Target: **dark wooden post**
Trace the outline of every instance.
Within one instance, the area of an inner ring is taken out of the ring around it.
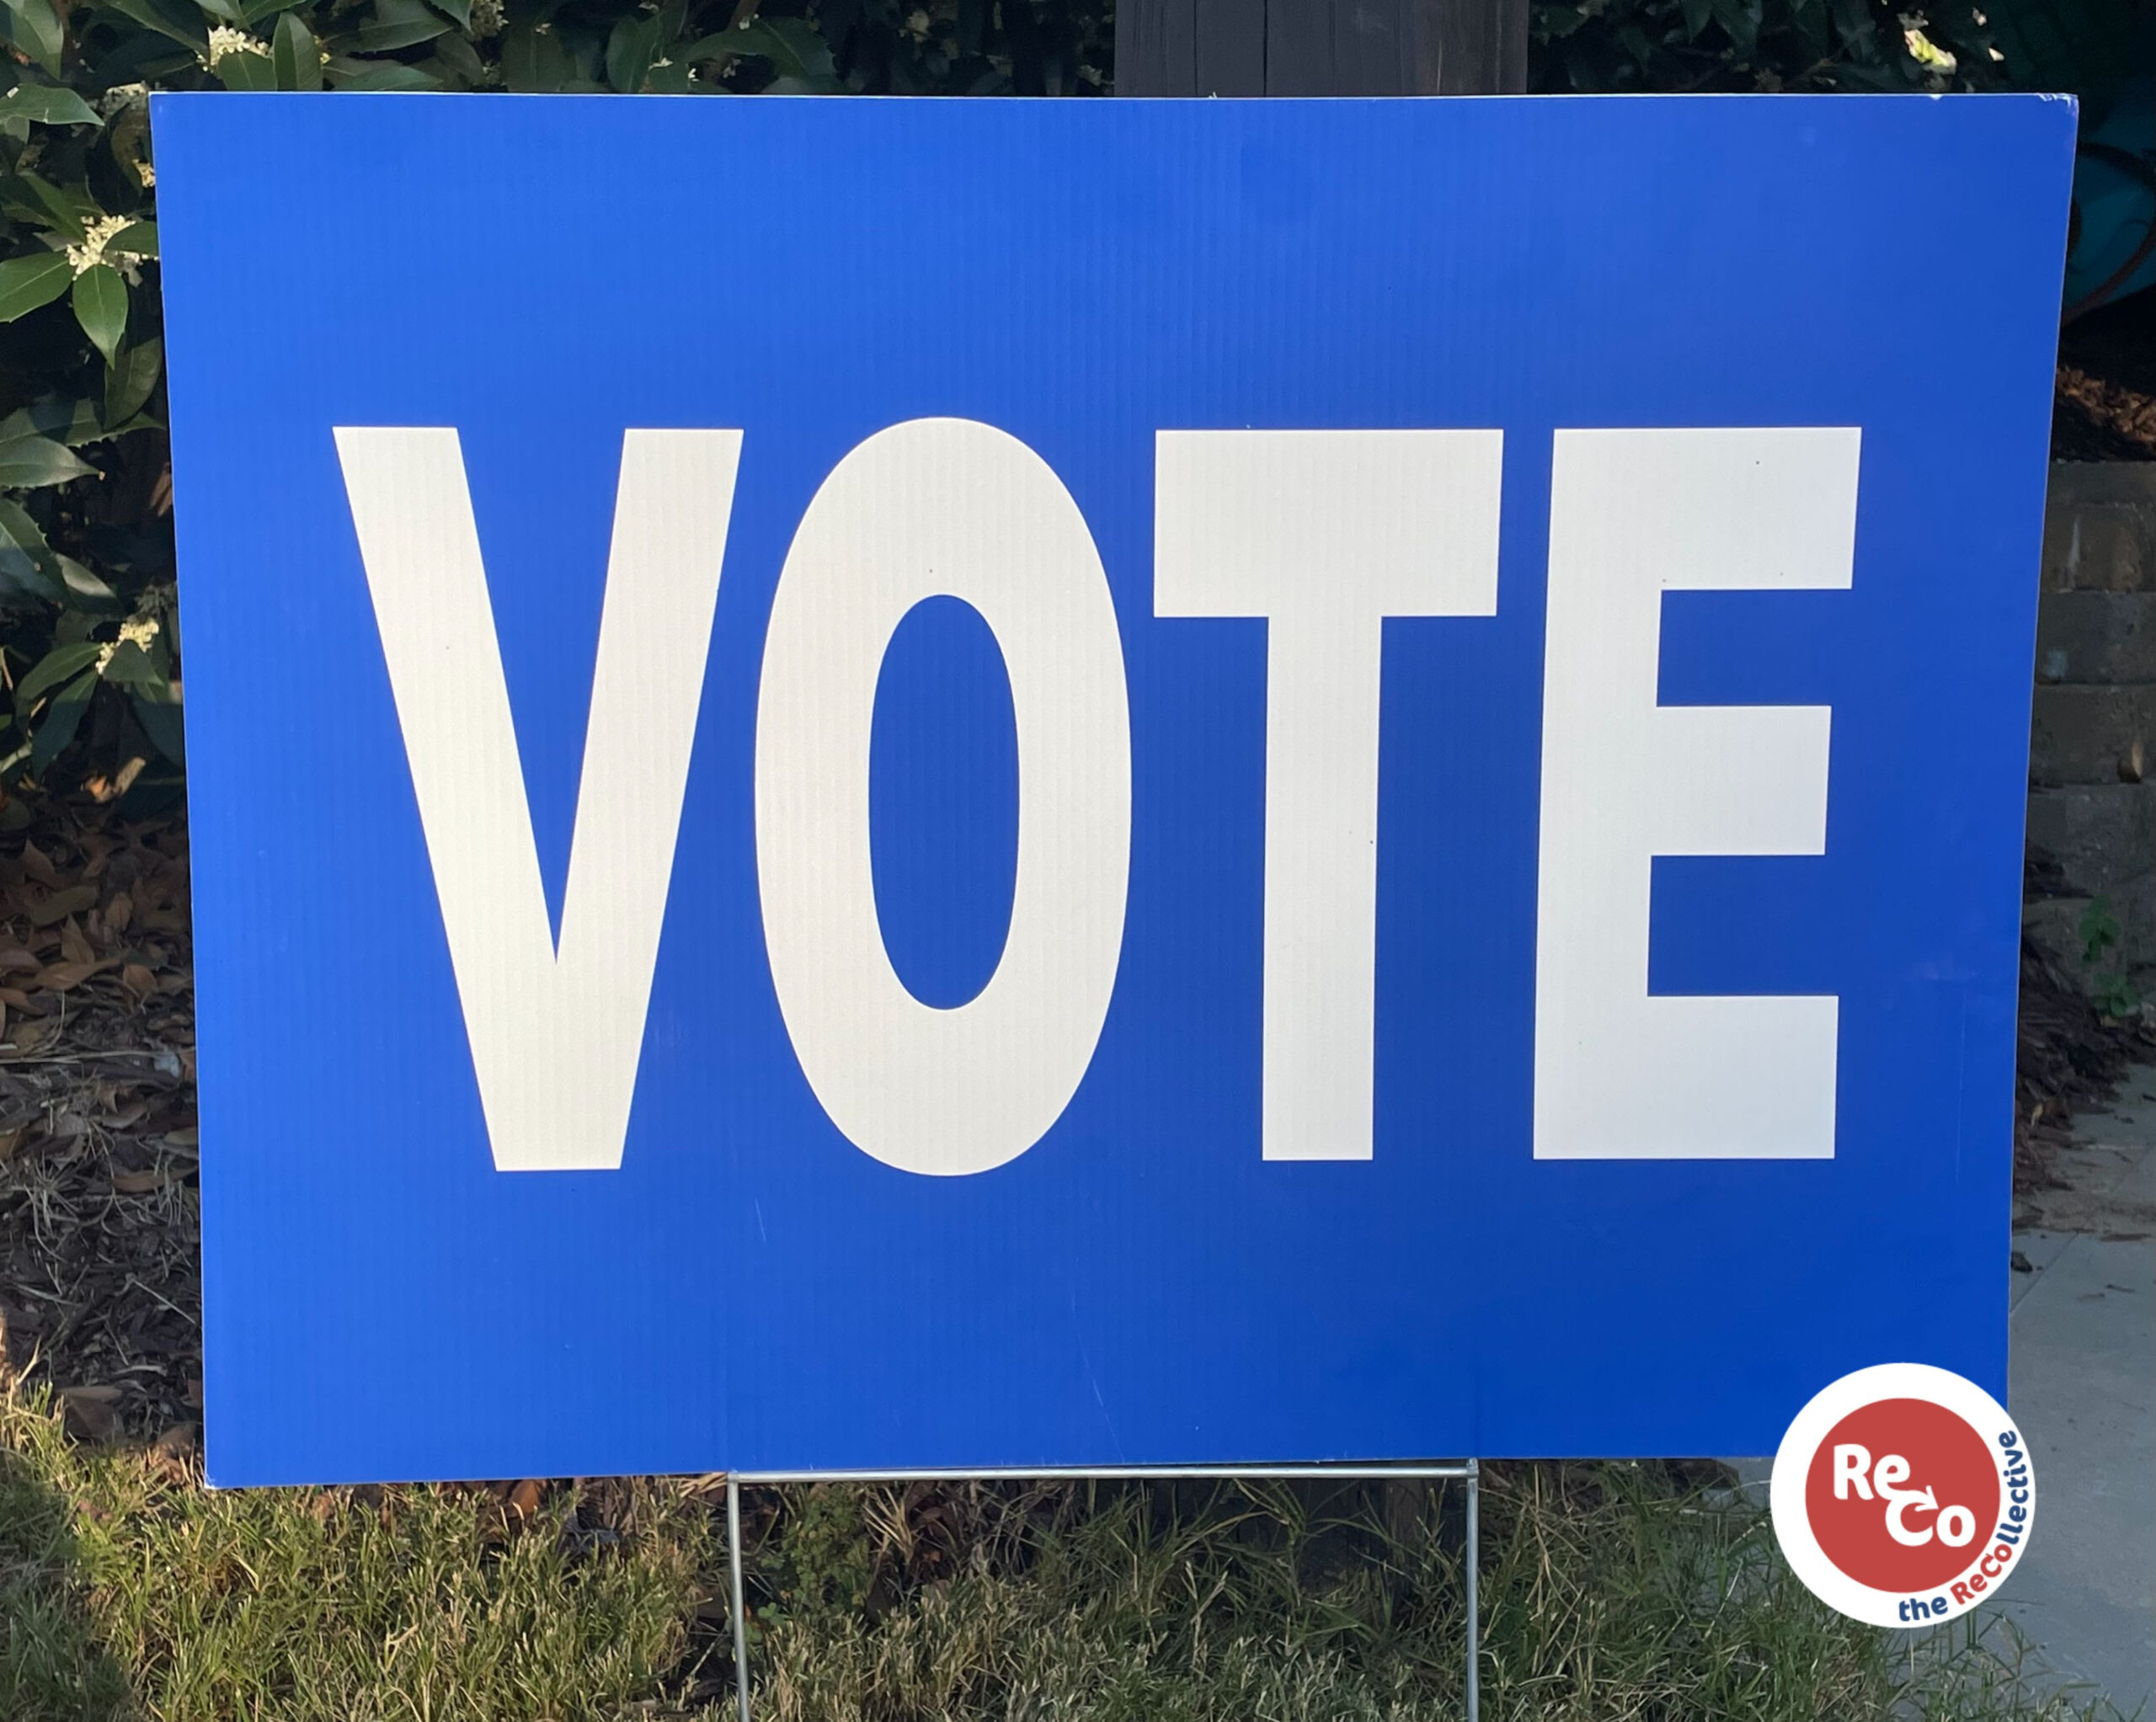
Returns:
[[[1518,93],[1525,88],[1528,24],[1527,0],[1118,0],[1114,93],[1121,96],[1437,95]]]

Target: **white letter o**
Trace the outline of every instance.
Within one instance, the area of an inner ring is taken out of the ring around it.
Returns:
[[[1941,1511],[1935,1526],[1940,1541],[1949,1546],[1957,1548],[1967,1545],[1974,1538],[1976,1527],[1972,1511],[1965,1506],[1951,1505]]]
[[[1125,910],[1130,813],[1129,712],[1120,637],[1103,568],[1081,510],[1051,468],[1017,438],[974,420],[926,418],[889,427],[850,450],[819,487],[793,537],[775,595],[762,662],[755,746],[756,852],[767,952],[778,1003],[803,1074],[835,1127],[864,1152],[895,1169],[936,1176],[979,1173],[1006,1163],[1040,1140],[1075,1093],[1097,1046],[1118,972]],[[1009,929],[999,966],[979,995],[950,1010],[922,1005],[892,968],[877,914],[869,844],[869,760],[874,700],[884,651],[899,622],[917,602],[939,594],[961,599],[981,615],[998,641],[1010,682],[1020,769],[1017,857]]]

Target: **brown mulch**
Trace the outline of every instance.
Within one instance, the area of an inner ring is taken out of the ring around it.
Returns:
[[[20,1371],[34,1365],[61,1389],[71,1422],[87,1437],[188,1440],[200,1410],[199,1224],[192,973],[186,832],[180,818],[125,824],[106,807],[40,807],[29,836],[0,841],[0,1358]]]
[[[2102,381],[2072,365],[2061,364],[2057,374],[2053,441],[2054,459],[2084,461],[2156,461],[2156,396]]]
[[[2054,410],[2052,456],[2057,461],[2156,461],[2156,290],[2148,290],[2077,318],[2062,331]]]
[[[2048,956],[2025,935],[2022,945],[2018,1027],[2014,1186],[2017,1192],[2061,1187],[2055,1165],[2059,1152],[2072,1141],[2071,1123],[2076,1111],[2106,1104],[2132,1064],[2156,1063],[2156,1041],[2145,1021],[2122,1021],[2104,1016]]]

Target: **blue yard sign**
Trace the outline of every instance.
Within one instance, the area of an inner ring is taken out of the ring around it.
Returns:
[[[2073,109],[2039,98],[1113,103],[218,96],[156,98],[187,667],[199,980],[210,1464],[218,1483],[862,1466],[947,1468],[1767,1451],[1820,1387],[1864,1365],[1917,1361],[2004,1391],[2015,994],[2036,584]]]

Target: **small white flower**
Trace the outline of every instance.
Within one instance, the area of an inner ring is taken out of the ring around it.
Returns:
[[[139,281],[138,263],[131,253],[121,252],[108,254],[107,247],[118,234],[134,224],[133,217],[104,214],[89,223],[83,242],[62,248],[74,275],[78,277],[102,264],[117,269],[132,285]]]
[[[146,653],[159,632],[160,625],[154,616],[139,616],[122,623],[116,641],[103,646],[95,665],[96,673],[101,676],[109,667],[121,645],[132,643]]]
[[[205,68],[214,72],[221,61],[232,54],[250,53],[269,59],[271,51],[268,45],[240,29],[227,25],[216,25],[210,30],[206,54],[200,57]]]

